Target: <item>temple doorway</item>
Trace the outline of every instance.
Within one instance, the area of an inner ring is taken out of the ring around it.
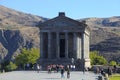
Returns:
[[[60,58],[65,58],[65,39],[60,39]]]

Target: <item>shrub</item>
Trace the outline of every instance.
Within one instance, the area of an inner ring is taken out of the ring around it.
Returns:
[[[91,65],[102,65],[107,64],[107,60],[102,56],[100,56],[98,55],[98,51],[94,51],[90,52]]]
[[[6,67],[7,71],[12,71],[16,69],[17,68],[16,64],[15,64],[12,62],[10,62]]]
[[[109,65],[112,66],[117,65],[116,61],[110,61]]]

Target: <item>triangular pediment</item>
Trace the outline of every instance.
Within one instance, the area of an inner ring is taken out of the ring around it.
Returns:
[[[67,30],[70,29],[74,29],[79,30],[77,29],[82,30],[86,30],[90,31],[90,29],[85,22],[86,21],[80,22],[79,22],[75,20],[65,16],[65,14],[61,13],[63,14],[58,14],[60,15],[52,19],[46,21],[38,25],[40,29],[40,30],[47,29],[57,29],[55,30],[59,29],[63,29],[60,31],[67,29]]]
[[[83,27],[84,29],[85,25],[83,22],[79,22],[70,18],[69,18],[65,16],[59,16],[57,17],[56,17],[45,22],[41,24],[41,27],[52,27],[50,28],[55,27],[81,27],[82,28]]]

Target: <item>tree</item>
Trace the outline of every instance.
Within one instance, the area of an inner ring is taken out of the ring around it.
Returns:
[[[39,49],[37,48],[33,48],[29,49],[23,48],[21,52],[22,53],[18,55],[15,60],[17,65],[23,65],[28,63],[32,63],[32,64],[36,63],[37,59],[38,60],[40,56]]]
[[[28,63],[33,63],[31,64],[37,63],[35,62],[39,59],[40,55],[39,50],[38,48],[31,48],[29,52],[29,56],[27,57],[28,59]]]
[[[91,52],[90,53],[91,65],[103,65],[107,63],[107,61],[103,56],[99,56],[98,53],[100,52],[96,51],[93,51]]]

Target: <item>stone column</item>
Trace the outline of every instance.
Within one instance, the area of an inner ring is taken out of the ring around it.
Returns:
[[[81,33],[76,34],[78,35],[77,38],[77,60],[78,58],[81,59]]]
[[[84,44],[85,46],[84,41],[84,33],[82,33],[81,46],[81,53],[82,51],[81,55],[81,59],[82,65],[81,63],[82,67],[83,72],[85,68],[85,64],[84,53]]]
[[[40,32],[40,58],[43,59],[44,58],[43,49],[43,32]]]
[[[81,46],[81,59],[84,59],[84,33],[82,33]]]
[[[69,33],[65,32],[65,57],[68,58],[68,34]]]
[[[89,34],[88,36],[85,32],[82,36],[82,45],[83,43],[82,48],[82,59],[84,60],[83,64],[84,62],[84,68],[90,67],[91,65],[90,64],[89,51]]]
[[[50,60],[52,55],[51,54],[51,32],[48,32],[48,57]]]
[[[56,35],[56,58],[59,59],[60,57],[60,49],[59,40],[60,42],[59,32],[57,32]]]
[[[77,52],[77,37],[76,33],[73,33],[73,58],[76,58]]]

